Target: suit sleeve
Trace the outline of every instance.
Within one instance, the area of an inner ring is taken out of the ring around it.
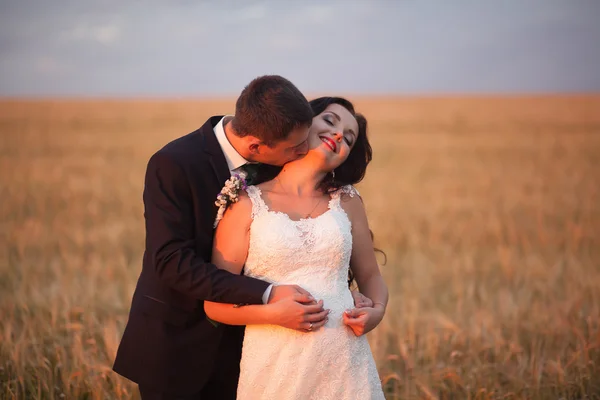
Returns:
[[[221,270],[211,263],[196,254],[195,247],[194,216],[189,182],[183,170],[170,155],[158,153],[151,157],[147,167],[143,197],[145,209],[146,231],[146,250],[151,258],[151,263],[157,275],[162,282],[175,290],[193,298],[215,302],[239,304],[262,304],[262,297],[269,284],[263,281]]]

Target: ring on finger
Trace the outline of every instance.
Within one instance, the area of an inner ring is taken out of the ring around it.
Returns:
[[[313,323],[311,322],[308,329],[306,330],[311,331],[312,331],[313,327]]]

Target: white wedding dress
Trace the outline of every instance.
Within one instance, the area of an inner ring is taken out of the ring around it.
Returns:
[[[296,284],[306,289],[317,299],[323,299],[325,307],[331,310],[327,324],[316,332],[304,333],[272,325],[251,325],[246,327],[241,363],[241,370],[237,395],[238,400],[291,400],[296,399],[335,400],[355,400],[384,399],[381,384],[366,336],[356,337],[350,329],[343,324],[342,315],[344,311],[354,307],[347,281],[352,245],[351,224],[340,204],[341,191],[353,196],[358,192],[350,185],[332,194],[328,210],[318,217],[294,221],[286,214],[269,210],[262,198],[259,187],[251,186],[246,190],[253,204],[249,251],[244,271],[245,275],[280,284]]]

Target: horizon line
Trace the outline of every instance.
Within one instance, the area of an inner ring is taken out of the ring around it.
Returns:
[[[527,92],[464,92],[398,93],[346,93],[342,92],[336,93],[309,93],[305,95],[308,99],[326,96],[335,96],[351,98],[401,99],[432,98],[521,98],[544,97],[595,97],[600,96],[600,91],[576,91],[570,92],[560,91],[554,92],[550,91],[544,92],[537,91]],[[202,95],[4,95],[0,94],[0,101],[71,101],[75,100],[84,101],[123,101],[144,100],[148,101],[175,100],[201,101],[218,100],[228,101],[227,100],[235,99],[240,95],[226,94]]]

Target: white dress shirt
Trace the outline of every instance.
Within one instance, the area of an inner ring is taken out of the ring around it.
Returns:
[[[223,122],[225,118],[232,117],[230,116],[224,116],[213,129],[219,144],[227,162],[228,167],[231,173],[239,172],[239,168],[250,162],[239,154],[228,140],[224,129]],[[263,304],[267,304],[273,285],[271,283],[265,291],[262,297]]]

